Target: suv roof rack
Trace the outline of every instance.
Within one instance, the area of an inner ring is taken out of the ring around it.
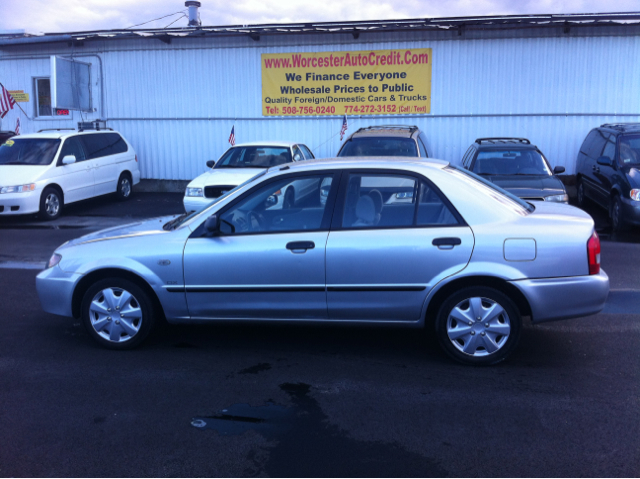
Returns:
[[[630,122],[626,123],[610,123],[602,124],[601,127],[606,128],[617,129],[615,130],[623,131],[627,128],[640,128],[640,123],[636,122]]]
[[[95,120],[88,122],[78,122],[78,131],[81,132],[87,130],[93,130],[98,131],[105,130],[109,130],[113,131],[113,128],[106,128],[106,120]]]
[[[482,144],[482,142],[491,143],[503,143],[512,142],[526,144],[531,144],[529,140],[525,138],[521,138],[499,137],[489,137],[487,138],[479,138],[475,140],[475,143]]]
[[[411,134],[412,133],[420,128],[414,125],[371,125],[373,126],[363,127],[358,129],[355,133],[363,131],[372,130],[382,130],[386,129],[390,130],[399,129],[405,129],[410,130]]]
[[[42,132],[51,131],[65,131],[69,130],[74,131],[76,130],[73,128],[46,128],[48,129],[44,129],[38,130],[38,133]]]

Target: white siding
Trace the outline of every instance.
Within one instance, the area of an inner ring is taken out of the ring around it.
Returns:
[[[565,166],[572,175],[579,146],[589,129],[606,122],[640,121],[640,68],[634,60],[640,57],[640,36],[546,36],[522,38],[466,39],[452,35],[446,40],[441,36],[422,41],[419,34],[404,35],[369,35],[377,41],[355,41],[351,35],[324,37],[318,35],[263,37],[258,43],[245,38],[213,39],[174,39],[170,46],[157,40],[118,40],[87,42],[85,47],[75,49],[76,55],[98,54],[103,63],[103,79],[96,56],[81,58],[92,63],[93,103],[99,111],[84,118],[108,118],[108,125],[122,132],[137,149],[144,179],[191,179],[204,171],[206,161],[220,156],[226,148],[231,126],[235,124],[237,141],[284,140],[305,142],[318,157],[332,156],[338,151],[341,117],[261,118],[261,53],[312,51],[433,48],[432,114],[398,117],[350,117],[348,134],[365,125],[390,123],[416,124],[428,134],[435,156],[456,163],[475,138],[485,136],[515,136],[528,138],[544,152],[553,165]],[[49,75],[48,58],[0,62],[0,81],[10,89],[23,89],[32,95],[31,104],[21,104],[31,116],[33,111],[32,77]],[[0,61],[12,55],[69,55],[71,49],[62,44],[5,49]],[[80,115],[76,112],[72,120],[38,121],[21,120],[23,133],[45,128],[74,126]],[[2,129],[13,129],[17,113],[15,109],[3,120]],[[104,112],[101,108],[100,88],[104,85]]]

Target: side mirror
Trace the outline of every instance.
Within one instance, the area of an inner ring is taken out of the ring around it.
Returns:
[[[561,166],[556,166],[555,168],[554,166],[553,173],[556,174],[560,174],[565,172],[565,167]]]
[[[204,225],[205,230],[209,233],[217,234],[220,230],[220,224],[218,216],[215,214],[206,219]]]
[[[268,208],[273,206],[277,204],[278,202],[278,197],[275,195],[270,195],[265,201],[265,208]]]
[[[597,163],[600,165],[607,166],[612,166],[613,164],[612,160],[610,157],[606,156],[602,156],[597,159]]]
[[[206,162],[206,166],[209,168],[213,168],[213,167],[215,164],[215,160],[210,160]]]
[[[64,165],[68,165],[72,164],[76,162],[76,157],[73,155],[66,155],[62,160],[62,164]]]

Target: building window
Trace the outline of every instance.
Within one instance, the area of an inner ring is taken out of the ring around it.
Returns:
[[[36,109],[36,116],[40,117],[43,116],[52,116],[50,78],[35,78],[35,90],[37,100]]]

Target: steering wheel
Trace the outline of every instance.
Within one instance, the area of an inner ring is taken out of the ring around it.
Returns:
[[[265,219],[263,215],[255,211],[251,211],[249,214],[249,229],[252,231],[266,231],[266,223]]]

